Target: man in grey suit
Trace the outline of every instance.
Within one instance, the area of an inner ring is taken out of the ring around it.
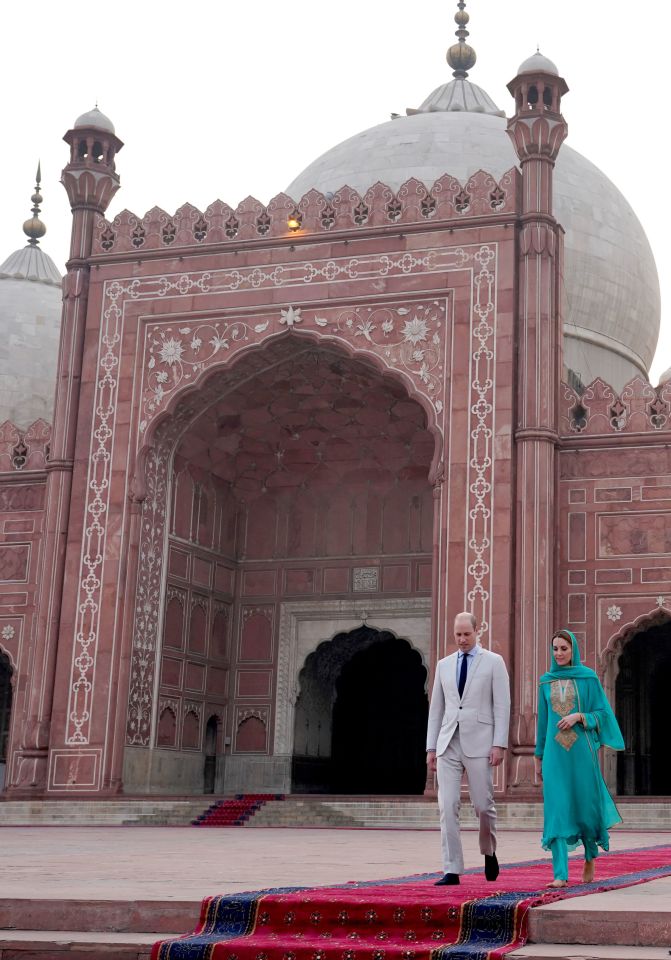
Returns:
[[[510,714],[510,688],[508,674],[502,657],[477,645],[477,621],[471,613],[463,612],[456,616],[453,629],[458,650],[437,663],[429,713],[427,739],[427,762],[429,770],[437,773],[444,875],[437,885],[459,884],[464,867],[459,825],[460,798],[462,775],[466,771],[471,799],[480,823],[479,836],[480,850],[485,859],[486,880],[497,880],[499,869],[496,853],[496,810],[493,797],[493,768],[502,763],[507,746]]]

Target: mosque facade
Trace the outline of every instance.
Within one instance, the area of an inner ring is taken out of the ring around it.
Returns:
[[[503,655],[510,669],[513,699],[510,748],[495,785],[500,797],[539,798],[533,767],[537,676],[546,669],[550,636],[562,624],[576,632],[584,660],[601,675],[625,732],[627,750],[605,767],[610,785],[622,795],[671,795],[660,711],[671,666],[671,380],[652,387],[647,376],[659,330],[659,288],[650,247],[630,205],[602,172],[566,145],[562,99],[569,89],[553,63],[538,52],[523,63],[511,83],[509,119],[467,75],[475,61],[462,0],[456,16],[458,41],[447,54],[455,75],[417,108],[354,137],[319,158],[266,206],[250,198],[238,204],[104,217],[120,182],[115,165],[123,144],[99,109],[82,115],[64,137],[71,151],[62,177],[72,208],[71,249],[64,280],[41,248],[38,188],[26,247],[0,265],[0,312],[16,325],[0,370],[0,780],[5,797],[264,792],[421,794],[427,789],[424,742],[429,681],[437,660],[451,650],[453,614],[467,608],[476,614],[480,643]]]

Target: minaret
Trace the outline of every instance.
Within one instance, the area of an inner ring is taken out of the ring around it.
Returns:
[[[116,137],[113,124],[97,107],[78,118],[63,138],[70,145],[70,160],[62,172],[62,180],[73,212],[70,253],[63,285],[63,305],[54,415],[47,483],[44,542],[39,594],[37,599],[38,619],[32,675],[42,680],[31,687],[21,741],[16,779],[8,788],[16,793],[43,793],[48,787],[48,758],[54,686],[71,496],[89,282],[89,261],[96,216],[104,214],[120,183],[115,170],[115,156],[124,144]],[[35,208],[34,217],[24,227],[36,224]]]
[[[73,214],[73,224],[70,253],[70,264],[74,260],[85,259],[90,255],[92,233],[96,215],[104,213],[121,183],[115,169],[115,156],[124,144],[116,137],[113,124],[97,107],[79,117],[73,128],[66,133],[63,139],[71,146],[70,161],[62,171],[62,182],[67,192]],[[73,268],[67,264],[68,271]]]
[[[553,63],[538,52],[523,63],[508,88],[515,100],[515,112],[507,128],[520,161],[522,173],[522,210],[520,218],[518,263],[519,285],[516,338],[517,356],[517,409],[515,425],[516,495],[516,583],[514,684],[510,784],[516,790],[529,792],[534,785],[533,762],[537,679],[546,667],[545,652],[555,628],[554,591],[557,534],[555,501],[556,472],[555,453],[558,440],[558,418],[557,401],[561,374],[562,334],[560,283],[562,273],[563,231],[553,216],[553,169],[558,152],[567,134],[567,125],[561,113],[561,97],[569,89]]]

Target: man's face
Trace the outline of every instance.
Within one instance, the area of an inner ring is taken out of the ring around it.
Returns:
[[[455,618],[454,629],[455,640],[459,650],[463,652],[468,652],[476,645],[476,633],[469,616],[460,615]]]

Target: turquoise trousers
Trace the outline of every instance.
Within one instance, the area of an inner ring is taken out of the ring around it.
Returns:
[[[568,849],[566,840],[559,838],[555,838],[550,844],[552,858],[554,879],[568,881]],[[584,840],[585,856],[585,860],[590,861],[597,858],[598,854],[598,848],[596,843],[592,840]]]

